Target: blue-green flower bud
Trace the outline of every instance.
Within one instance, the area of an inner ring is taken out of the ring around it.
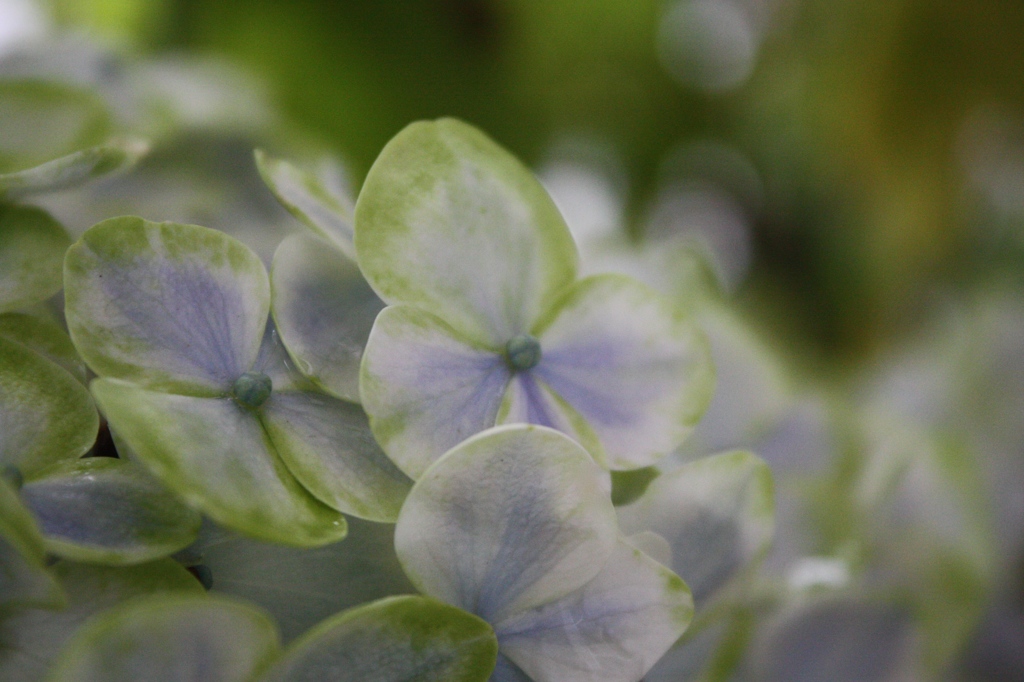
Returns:
[[[539,340],[531,335],[521,334],[511,338],[506,345],[505,354],[508,365],[514,371],[525,371],[533,368],[540,362],[542,353]]]
[[[270,396],[272,389],[271,379],[266,374],[255,372],[246,372],[236,380],[232,389],[232,395],[241,404],[251,409],[259,408]]]

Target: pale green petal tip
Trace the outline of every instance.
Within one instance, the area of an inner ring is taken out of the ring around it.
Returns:
[[[43,210],[30,206],[4,205],[0,201],[0,313],[29,307],[46,299],[59,291],[62,286],[62,264],[65,253],[72,241],[61,224]]]
[[[137,138],[112,139],[105,144],[77,151],[24,170],[0,175],[0,194],[15,197],[67,188],[131,167],[147,154],[150,148],[148,142]]]
[[[345,679],[385,682],[398,679],[443,679],[447,682],[485,682],[493,671],[497,658],[499,645],[492,627],[481,619],[460,609],[427,597],[405,595],[386,598],[350,609],[321,623],[295,642],[266,676],[267,681],[279,682],[292,679],[334,679],[330,674],[344,664]]]

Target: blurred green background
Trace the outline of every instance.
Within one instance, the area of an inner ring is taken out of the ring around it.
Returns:
[[[412,120],[452,114],[477,124],[534,166],[569,148],[608,166],[624,195],[629,233],[639,235],[679,146],[693,139],[714,140],[739,153],[757,171],[758,191],[741,199],[753,238],[753,270],[740,298],[769,324],[807,343],[806,351],[841,359],[860,359],[902,331],[941,284],[989,275],[1000,263],[1014,271],[1024,199],[1020,130],[1024,113],[1024,6],[1015,0],[688,0],[676,3],[650,0],[386,0],[370,3],[300,0],[53,0],[57,18],[145,52],[178,48],[228,57],[268,80],[273,98],[293,122],[348,159],[359,178],[393,133]]]

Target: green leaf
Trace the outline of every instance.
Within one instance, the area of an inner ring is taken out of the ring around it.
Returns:
[[[0,478],[0,615],[10,606],[49,608],[59,607],[65,605],[65,598],[61,589],[45,567],[45,553],[41,534],[32,516],[22,504],[16,492]]]
[[[324,390],[340,398],[359,402],[359,369],[367,339],[376,317],[384,305],[368,285],[354,263],[322,240],[306,235],[293,235],[282,242],[275,253],[271,275],[273,316],[278,330],[291,356],[301,371]]]
[[[477,344],[497,349],[517,334],[527,333],[558,293],[575,279],[577,255],[570,233],[552,200],[526,167],[478,130],[455,119],[411,123],[386,145],[369,172],[358,199],[355,216],[355,241],[361,270],[385,303],[410,303],[436,315]]]
[[[208,396],[226,394],[240,375],[249,370],[257,356],[269,313],[269,281],[262,262],[250,249],[224,233],[198,226],[169,223],[153,223],[133,216],[109,219],[91,227],[68,251],[65,263],[66,316],[71,337],[85,361],[98,375],[129,380],[153,389]]]
[[[257,168],[268,187],[287,210],[316,234],[334,244],[351,260],[355,260],[353,225],[354,206],[349,194],[344,170],[338,162],[329,158],[323,159],[314,173],[304,170],[285,160],[273,157],[258,148],[254,153]]]
[[[92,400],[84,386],[65,370],[22,345],[0,337],[0,465],[16,466],[26,478],[57,461],[77,458],[89,450],[96,438],[99,426],[99,418]]]
[[[111,427],[149,469],[188,503],[222,524],[258,538],[299,546],[316,546],[342,539],[347,529],[344,517],[315,499],[293,477],[272,446],[255,413],[228,398],[199,398],[154,392],[117,380],[99,379],[92,383],[91,388]]]
[[[212,591],[237,596],[256,603],[271,613],[280,626],[285,642],[294,639],[324,619],[345,609],[387,596],[412,593],[416,590],[404,574],[394,550],[394,525],[348,519],[348,534],[345,540],[316,548],[298,548],[255,540],[206,522],[197,541],[186,551],[211,571]]]
[[[48,682],[136,682],[142,678],[150,682],[246,682],[278,654],[278,639],[275,626],[265,614],[246,604],[222,597],[174,594],[139,597],[91,619],[82,626],[61,652],[48,678]]]
[[[162,592],[203,594],[203,588],[195,578],[178,563],[169,558],[127,567],[94,566],[60,561],[51,568],[68,596],[68,607],[59,611],[27,609],[0,616],[0,678],[6,682],[39,682],[64,644],[82,623],[95,614],[134,597]]]
[[[82,149],[100,144],[107,137],[110,127],[109,115],[103,102],[90,92],[66,85],[43,81],[20,80],[0,82],[0,174],[24,170]]]
[[[149,151],[148,144],[138,139],[128,138],[124,139],[113,139],[102,145],[80,150],[23,170],[0,175],[0,196],[16,197],[74,186],[95,178],[125,169],[133,165]]]
[[[69,559],[114,565],[140,563],[168,555],[186,546],[195,539],[201,520],[199,514],[184,505],[137,464],[107,457],[96,457],[58,463],[28,480],[22,490],[22,499],[38,521],[47,547],[50,552]]]
[[[72,242],[63,227],[48,214],[38,208],[9,205],[0,203],[0,313],[26,307],[44,300],[59,291],[62,286],[62,266],[64,254]]]
[[[360,406],[319,393],[295,391],[276,391],[261,411],[261,421],[273,445],[292,473],[307,490],[329,507],[356,516],[375,521],[394,522],[413,482],[383,453],[371,432],[368,421]]]
[[[59,365],[85,384],[87,377],[87,370],[66,332],[55,322],[44,317],[22,313],[0,313],[0,336],[18,342]]]
[[[493,630],[486,622],[460,609],[421,596],[397,596],[374,602],[342,613],[321,624],[293,644],[286,652],[283,659],[260,678],[260,682],[321,682],[393,682],[399,680],[415,680],[419,682],[485,682],[494,668],[498,646]]]
[[[618,508],[620,528],[627,534],[652,531],[666,539],[672,547],[672,569],[684,578],[690,586],[700,612],[704,612],[722,589],[767,553],[774,531],[773,485],[770,469],[762,460],[749,452],[733,451],[687,463],[651,482],[646,492],[634,503]]]
[[[408,576],[422,592],[472,612],[493,623],[564,596],[583,586],[601,570],[616,544],[615,510],[611,505],[606,475],[580,446],[556,430],[527,425],[513,425],[487,430],[451,449],[422,475],[407,498],[396,526],[395,548]]]

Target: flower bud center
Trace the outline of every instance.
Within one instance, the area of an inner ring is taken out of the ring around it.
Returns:
[[[540,362],[542,353],[540,342],[533,335],[521,334],[513,337],[506,343],[505,356],[509,367],[514,371],[525,371],[533,368]]]
[[[257,372],[245,372],[235,382],[232,389],[232,395],[241,404],[251,409],[259,408],[269,398],[272,390],[272,383],[270,378],[265,374]]]

